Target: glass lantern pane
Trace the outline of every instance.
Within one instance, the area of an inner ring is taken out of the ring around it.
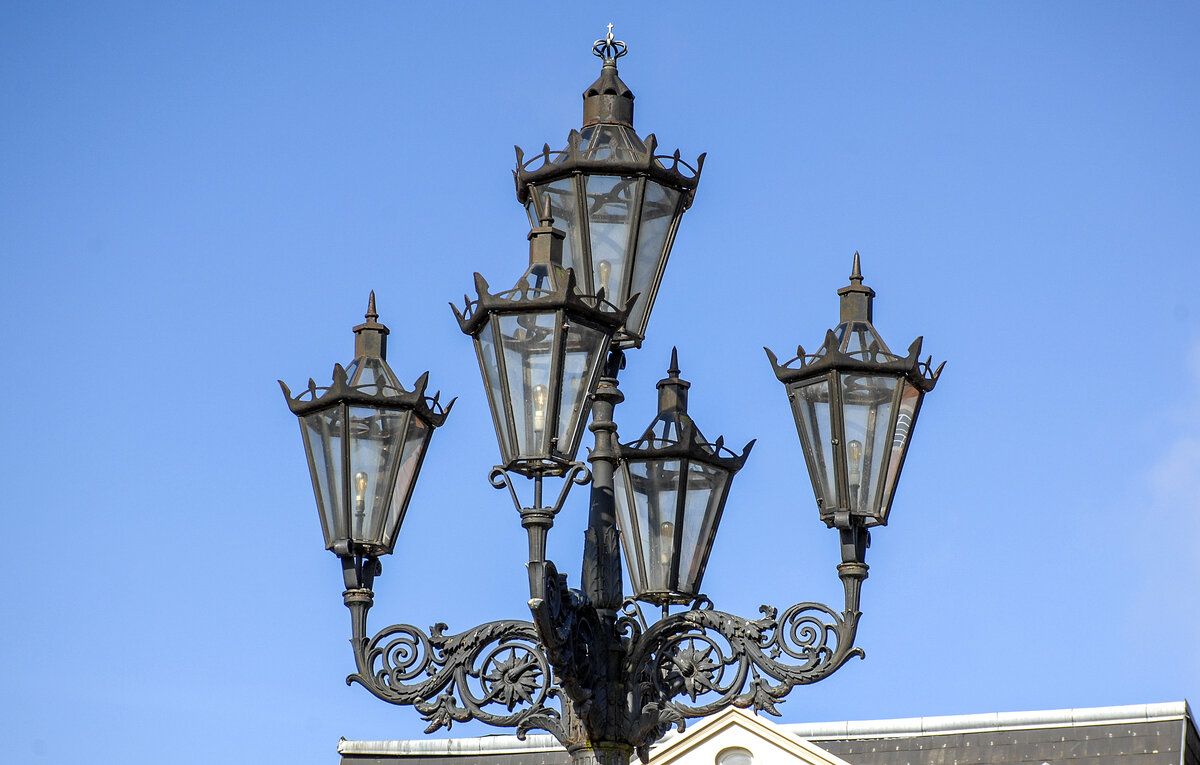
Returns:
[[[630,128],[621,125],[605,124],[598,124],[583,128],[580,132],[582,138],[581,149],[585,158],[589,160],[614,160],[620,162],[634,161],[641,155],[645,155],[647,151],[645,145]]]
[[[382,358],[369,356],[361,356],[356,358],[347,369],[348,382],[351,387],[366,387],[369,394],[398,395],[404,389],[394,373]]]
[[[605,176],[587,176],[585,183],[592,272],[594,278],[593,291],[597,293],[604,287],[607,301],[621,306],[629,294],[626,279],[626,268],[636,221],[637,190],[642,181],[633,177]]]
[[[506,397],[502,385],[501,374],[494,335],[497,321],[489,319],[488,323],[476,334],[475,341],[479,363],[486,385],[488,399],[502,455],[505,462],[514,452],[514,445],[512,440],[510,418],[505,405]]]
[[[895,430],[892,435],[883,485],[881,490],[882,502],[880,508],[881,520],[886,520],[887,515],[909,443],[912,429],[915,423],[921,398],[921,392],[908,381],[904,380],[897,410]]]
[[[680,194],[678,190],[663,187],[656,183],[647,181],[641,214],[640,226],[629,294],[640,294],[626,323],[627,327],[638,334],[644,334],[649,312],[652,306],[656,283],[661,269],[661,264],[665,264],[667,241],[678,212]]]
[[[880,476],[887,454],[886,440],[891,420],[892,403],[897,381],[895,377],[842,373],[840,377],[844,428],[846,469],[848,494],[842,505],[854,511],[875,514],[878,508]]]
[[[697,595],[720,517],[730,472],[723,469],[690,461],[688,467],[687,483],[683,514],[683,531],[680,549],[677,590],[688,595]]]
[[[878,350],[890,355],[890,351],[879,337],[870,323],[863,321],[851,321],[840,324],[834,331],[839,343],[839,348],[842,352],[857,358],[867,358],[867,352],[873,344],[877,346]]]
[[[384,534],[383,526],[391,500],[408,420],[413,414],[408,410],[391,410],[366,407],[349,407],[350,460],[350,483],[347,494],[350,504],[351,540],[361,544],[375,546],[381,545]]]
[[[834,463],[830,413],[830,401],[828,379],[822,380],[793,388],[792,405],[816,498],[822,511],[832,511],[838,504]]]
[[[632,484],[638,482],[639,478],[629,479],[630,464],[622,462],[614,472],[614,494],[618,526],[631,586],[634,592],[639,594],[647,591],[647,568],[645,558],[645,548],[640,542],[645,536],[644,531],[647,515],[646,503],[638,501],[638,496],[633,493]]]
[[[588,393],[592,390],[601,369],[602,358],[608,347],[609,334],[575,320],[567,331],[562,378],[562,389],[558,423],[558,451],[573,460],[587,420]]]
[[[638,527],[641,533],[636,542],[641,548],[641,558],[645,566],[645,585],[647,591],[668,591],[673,589],[672,566],[675,553],[675,541],[681,466],[679,460],[651,460],[629,464],[631,489],[637,505]]]
[[[328,409],[311,413],[300,418],[301,426],[315,494],[327,548],[332,548],[335,543],[348,537],[342,501],[343,449],[342,406],[334,406]]]
[[[386,521],[383,528],[382,544],[390,551],[394,545],[396,537],[400,528],[418,476],[432,430],[421,418],[414,415],[410,420],[404,439],[399,466]]]
[[[563,254],[562,267],[567,268],[574,268],[581,289],[586,295],[593,292],[590,284],[591,272],[579,259],[581,233],[579,224],[578,213],[579,208],[576,181],[572,176],[546,184],[536,186],[526,205],[531,227],[536,227],[540,225],[537,213],[533,205],[533,200],[536,195],[540,206],[545,195],[549,194],[554,227],[565,232],[566,236],[563,242]]]
[[[516,451],[514,457],[543,458],[549,456],[548,443],[554,427],[555,401],[550,400],[552,393],[551,376],[556,340],[555,334],[556,312],[499,316],[500,341],[505,377],[503,395],[507,397],[512,411]]]

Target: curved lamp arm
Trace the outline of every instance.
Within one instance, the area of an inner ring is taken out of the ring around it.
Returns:
[[[529,730],[542,729],[566,743],[561,711],[551,704],[561,703],[561,693],[532,623],[518,620],[492,621],[457,634],[446,635],[447,624],[437,623],[427,633],[412,625],[395,624],[367,638],[367,614],[373,603],[373,591],[363,587],[345,590],[344,600],[352,615],[353,645],[357,671],[347,677],[347,684],[358,683],[379,698],[392,704],[414,706],[428,724],[426,734],[470,720],[512,729],[523,739]]]

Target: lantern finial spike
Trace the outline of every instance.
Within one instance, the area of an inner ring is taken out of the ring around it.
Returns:
[[[355,335],[355,357],[366,356],[377,357],[386,359],[386,338],[389,333],[388,328],[377,321],[378,317],[374,290],[370,291],[367,311],[364,316],[365,322],[353,328]]]
[[[838,290],[840,298],[840,322],[857,321],[872,322],[872,303],[875,293],[873,289],[864,285],[861,270],[860,254],[856,251],[853,259],[852,272],[850,276],[850,284]]]
[[[679,367],[677,347],[673,347],[671,357],[669,369],[667,371],[668,376],[672,378],[678,378],[681,371]]]
[[[374,291],[371,289],[369,296],[369,302],[366,314],[364,316],[368,323],[374,323],[378,320],[378,315],[376,307],[376,299]]]

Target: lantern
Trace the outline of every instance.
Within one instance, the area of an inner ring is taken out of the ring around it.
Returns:
[[[287,385],[279,381],[290,409],[298,416],[327,548],[341,557],[374,556],[391,553],[433,431],[443,423],[453,403],[442,409],[436,396],[426,398],[427,372],[418,379],[413,391],[405,390],[386,361],[387,327],[376,321],[375,295],[372,291],[365,323],[355,327],[355,357],[348,369],[336,364],[331,387],[319,388],[311,379],[307,390],[293,398]]]
[[[749,455],[754,440],[747,444],[740,456],[723,446],[723,437],[709,444],[687,413],[687,391],[691,384],[679,377],[677,354],[673,348],[669,376],[659,382],[659,413],[640,439],[620,447],[621,459],[614,482],[618,526],[635,597],[654,604],[688,603],[696,599],[733,477]]]
[[[616,59],[626,54],[625,42],[613,40],[611,28],[606,39],[595,42],[593,52],[604,61],[600,77],[584,93],[583,129],[571,132],[566,149],[552,153],[547,144],[542,153],[527,160],[519,146],[514,174],[518,199],[526,207],[531,225],[536,225],[542,197],[550,197],[550,214],[566,229],[562,265],[573,269],[584,293],[595,294],[602,288],[616,306],[634,300],[627,322],[617,335],[618,348],[640,347],[682,213],[692,204],[705,156],[701,155],[694,168],[681,160],[678,150],[671,156],[656,155],[657,143],[653,133],[642,140],[632,128],[634,96],[617,74]]]
[[[934,387],[944,363],[932,372],[930,359],[919,361],[922,339],[915,340],[904,358],[892,353],[872,325],[873,290],[863,285],[859,255],[855,252],[850,285],[838,291],[841,301],[841,323],[827,334],[824,345],[813,355],[798,347],[796,358],[780,365],[772,351],[766,350],[779,380],[785,383],[821,517],[828,525],[846,529],[851,523],[867,526],[886,525],[896,487],[924,394]]]
[[[588,397],[595,389],[614,334],[627,317],[629,308],[619,309],[607,301],[603,289],[596,296],[579,293],[572,270],[562,268],[564,232],[552,227],[553,220],[546,214],[530,234],[530,266],[513,289],[493,296],[482,276],[475,274],[478,300],[468,302],[463,312],[452,306],[463,332],[473,337],[505,468],[527,476],[562,474],[574,459],[587,421]]]

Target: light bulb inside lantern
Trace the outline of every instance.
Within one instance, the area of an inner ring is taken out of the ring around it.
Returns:
[[[675,525],[670,521],[661,523],[660,559],[662,566],[669,566],[671,562],[674,540]]]
[[[606,260],[600,260],[597,264],[597,272],[599,280],[598,288],[604,288],[606,299],[611,302],[612,298],[610,290],[610,280],[612,267],[610,261]]]
[[[534,405],[533,416],[533,426],[534,430],[540,432],[545,429],[546,421],[546,411],[548,399],[548,390],[545,385],[539,384],[533,388],[533,401]]]

